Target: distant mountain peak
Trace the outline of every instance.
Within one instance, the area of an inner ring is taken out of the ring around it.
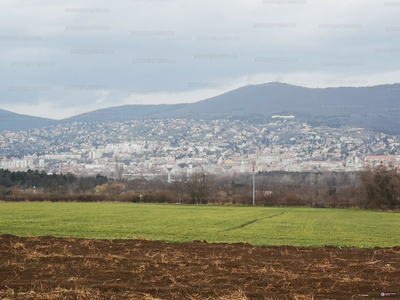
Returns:
[[[167,118],[203,118],[214,119],[230,117],[266,120],[274,115],[293,115],[295,121],[306,122],[316,126],[321,125],[334,127],[345,126],[351,126],[368,128],[372,130],[390,133],[400,133],[400,84],[389,84],[366,87],[344,87],[310,88],[275,81],[262,84],[244,86],[227,92],[223,94],[193,103],[178,104],[138,105],[131,104],[97,110],[58,121],[20,115],[5,111],[0,109],[0,130],[23,130],[63,123],[84,122],[123,122],[137,119],[154,118],[160,119]]]

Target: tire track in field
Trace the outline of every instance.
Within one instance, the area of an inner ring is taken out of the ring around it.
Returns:
[[[290,211],[285,211],[274,215],[272,215],[261,219],[268,219],[276,217],[284,214]]]
[[[221,230],[224,231],[225,231],[225,232],[234,230],[238,229],[243,228],[256,222],[261,219],[254,219],[249,221],[248,221],[244,223],[227,229]]]
[[[289,209],[289,211],[285,211],[277,214],[265,217],[256,219],[253,219],[244,223],[238,225],[233,227],[222,230],[222,231],[226,232],[231,231],[238,229],[240,229],[255,223],[256,222],[260,220],[266,219],[270,219],[284,214],[290,211]]]

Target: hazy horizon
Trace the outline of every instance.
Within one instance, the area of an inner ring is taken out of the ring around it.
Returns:
[[[167,105],[182,104],[186,104],[195,103],[203,100],[207,100],[214,97],[221,95],[234,90],[242,88],[246,86],[265,86],[273,84],[278,84],[287,85],[295,87],[301,87],[311,89],[320,89],[320,87],[310,87],[291,84],[286,83],[282,82],[267,82],[269,83],[257,84],[249,84],[221,93],[214,95],[210,97],[190,102],[170,103],[145,103],[141,104],[139,103],[129,104],[127,103],[123,104],[111,105],[96,109],[89,111],[76,111],[74,115],[71,115],[60,119],[45,117],[46,118],[58,121],[82,114],[92,112],[101,109],[105,109],[109,108],[122,106],[127,105]],[[355,86],[341,86],[339,87],[323,87],[326,88],[362,88]],[[365,87],[370,87],[388,85],[395,85],[400,83],[394,83],[392,84],[385,84],[370,86]],[[5,110],[14,113],[21,114],[17,111]],[[39,117],[31,114],[27,114],[28,116]]]

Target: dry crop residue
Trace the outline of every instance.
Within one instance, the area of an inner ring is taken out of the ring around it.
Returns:
[[[0,299],[258,299],[379,299],[381,291],[400,291],[400,248],[382,249],[361,249],[328,247],[320,248],[274,247],[256,247],[246,244],[209,244],[202,242],[175,244],[138,240],[101,240],[67,239],[48,237],[22,238],[3,234],[0,238]]]

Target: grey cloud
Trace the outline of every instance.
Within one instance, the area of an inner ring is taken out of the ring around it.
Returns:
[[[400,46],[397,16],[399,7],[388,7],[379,1],[367,0],[333,1],[270,1],[252,0],[245,2],[234,0],[229,2],[205,0],[194,0],[189,3],[182,0],[158,1],[141,0],[133,1],[122,0],[117,3],[106,1],[60,1],[43,1],[4,0],[0,16],[6,26],[0,27],[0,95],[3,103],[38,103],[42,101],[57,101],[61,107],[72,107],[80,105],[114,104],[124,101],[129,91],[166,91],[171,94],[199,89],[218,88],[218,84],[233,84],[241,78],[263,75],[302,73],[307,74],[327,74],[332,78],[373,75],[382,72],[399,71],[398,60]],[[92,88],[98,86],[106,87],[107,96],[99,96]],[[20,87],[20,91],[6,91],[10,87]],[[51,91],[40,90],[39,87],[51,87]],[[87,87],[79,89],[63,88],[68,87]],[[321,79],[316,75],[316,81]]]

